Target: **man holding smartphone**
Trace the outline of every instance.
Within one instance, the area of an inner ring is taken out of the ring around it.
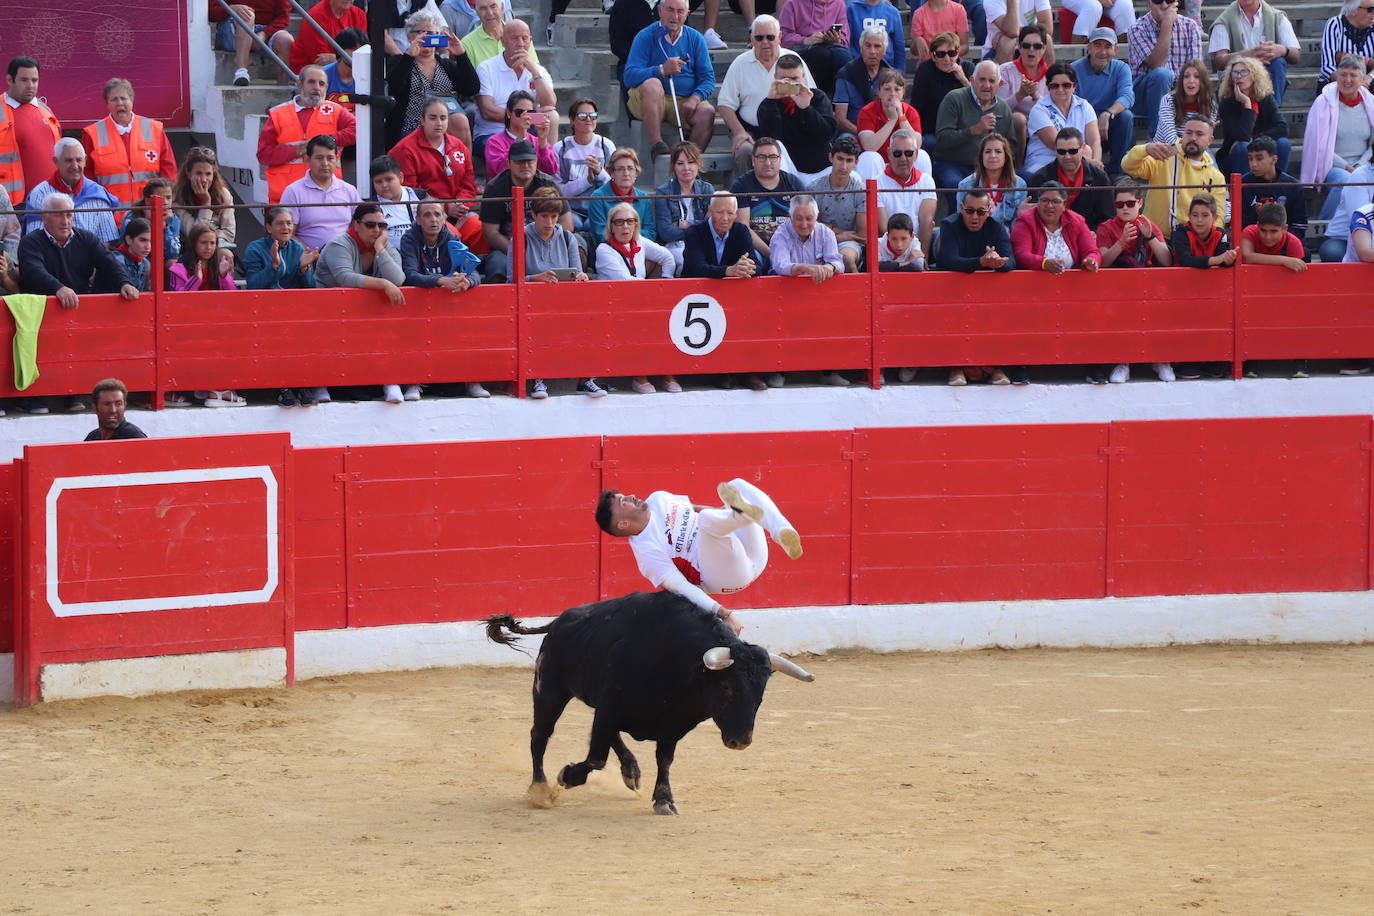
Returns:
[[[628,104],[632,113],[643,121],[655,157],[669,154],[670,148],[662,137],[662,124],[675,125],[681,139],[689,139],[704,150],[709,143],[714,123],[715,109],[707,100],[715,91],[714,70],[703,35],[685,24],[688,13],[688,0],[660,0],[658,7],[659,22],[644,29],[634,39],[624,68],[623,83],[628,88]]]

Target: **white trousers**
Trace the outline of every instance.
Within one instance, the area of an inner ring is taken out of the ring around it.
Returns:
[[[741,590],[753,582],[766,569],[768,550],[764,532],[775,538],[780,530],[791,526],[768,495],[744,479],[736,478],[730,482],[748,502],[762,509],[765,514],[762,523],[754,523],[744,515],[728,507],[704,510],[699,513],[699,566],[704,590],[711,593],[728,593]]]
[[[1073,35],[1086,37],[1096,28],[1105,11],[1110,17],[1118,36],[1124,35],[1134,23],[1136,18],[1130,0],[1063,0],[1063,7],[1073,13],[1077,17],[1073,29]]]

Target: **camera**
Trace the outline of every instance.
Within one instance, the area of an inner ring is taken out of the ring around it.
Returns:
[[[422,40],[422,46],[432,48],[448,48],[450,43],[447,35],[431,33],[424,36]]]

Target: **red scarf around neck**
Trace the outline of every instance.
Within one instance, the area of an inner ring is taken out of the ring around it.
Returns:
[[[922,177],[923,173],[913,165],[912,174],[909,180],[905,181],[896,176],[892,169],[890,162],[885,169],[885,174],[902,187],[909,187],[913,185]]]
[[[74,196],[78,194],[85,180],[83,176],[75,186],[68,185],[58,172],[55,171],[49,181],[50,185],[57,191]]]
[[[1061,166],[1056,165],[1058,181],[1067,188],[1080,188],[1085,187],[1086,167],[1081,163],[1076,176],[1072,179],[1066,175]],[[1066,200],[1066,207],[1071,207],[1075,202],[1081,193],[1081,190],[1068,192]]]
[[[607,239],[607,244],[624,259],[631,276],[637,276],[635,259],[641,250],[637,239],[632,240],[627,246],[614,239]]]
[[[777,99],[781,104],[786,116],[791,117],[795,116],[797,109],[797,105],[795,99],[789,96]]]
[[[1214,256],[1221,240],[1223,233],[1214,226],[1206,242],[1200,239],[1190,225],[1187,231],[1190,248],[1195,256],[1210,258]]]
[[[622,201],[633,205],[636,195],[635,189],[632,185],[628,193],[622,193],[613,180],[611,184],[613,193]]]
[[[1004,189],[1006,185],[999,183],[995,183],[988,179],[985,185],[988,189],[989,196],[994,207],[999,206],[1004,195]]]
[[[1348,107],[1358,107],[1362,102],[1362,98],[1357,89],[1357,91],[1352,99],[1348,100],[1338,92],[1338,98],[1340,99],[1341,103]]]
[[[1019,56],[1013,61],[1015,69],[1023,76],[1023,79],[1033,83],[1036,83],[1043,79],[1048,69],[1048,63],[1042,58],[1037,73],[1033,75],[1027,71]]]
[[[137,264],[142,262],[144,258],[133,256],[127,246],[127,242],[122,241],[115,250],[120,252],[130,260]]]

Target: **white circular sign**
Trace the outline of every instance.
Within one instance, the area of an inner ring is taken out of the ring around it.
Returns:
[[[709,354],[719,346],[725,337],[727,323],[725,311],[718,301],[709,295],[691,294],[680,300],[672,310],[669,321],[669,337],[673,344],[684,354],[698,356]]]

